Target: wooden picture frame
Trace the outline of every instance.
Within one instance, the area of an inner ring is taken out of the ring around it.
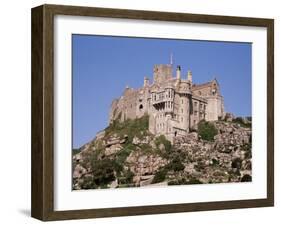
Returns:
[[[90,218],[153,214],[173,213],[177,212],[198,211],[243,208],[274,206],[274,19],[269,19],[253,18],[191,14],[116,9],[53,5],[43,5],[32,9],[32,118],[32,188],[31,213],[32,217],[45,221],[58,220]],[[54,211],[54,140],[53,136],[54,132],[54,22],[54,15],[63,15],[114,18],[136,19],[143,20],[198,23],[225,25],[233,25],[263,27],[267,29],[267,198],[263,199],[257,199],[193,203],[183,203],[164,205],[90,209],[81,209],[65,211]]]

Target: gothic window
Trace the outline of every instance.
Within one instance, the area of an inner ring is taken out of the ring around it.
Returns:
[[[183,122],[183,117],[181,117],[181,122]]]
[[[184,100],[183,102],[183,99],[181,101],[183,105]]]
[[[183,109],[181,109],[182,114],[183,113]]]
[[[142,110],[143,109],[143,105],[141,103],[139,106],[139,110]]]

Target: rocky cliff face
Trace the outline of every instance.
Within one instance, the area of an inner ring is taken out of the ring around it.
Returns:
[[[195,131],[184,137],[176,137],[173,145],[163,136],[156,137],[148,132],[148,119],[146,116],[140,119],[132,120],[122,123],[117,123],[113,124],[100,134],[92,141],[81,148],[78,154],[73,155],[73,189],[107,188],[168,185],[192,184],[205,183],[219,183],[251,181],[251,125],[249,121],[245,122],[241,121],[217,121],[212,124],[216,131],[215,135],[209,140],[204,140],[205,135],[200,131]]]

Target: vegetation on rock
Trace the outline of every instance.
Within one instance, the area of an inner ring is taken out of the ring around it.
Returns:
[[[146,186],[151,184],[168,185],[198,184],[207,183],[248,182],[252,180],[251,173],[252,166],[251,161],[252,156],[251,147],[251,130],[250,121],[237,119],[238,120],[226,121],[222,120],[214,122],[201,121],[198,126],[198,130],[192,132],[186,136],[182,137],[178,136],[174,138],[173,144],[162,135],[158,136],[151,134],[148,130],[149,117],[146,115],[142,117],[134,120],[129,119],[123,122],[117,120],[113,122],[96,138],[92,141],[78,149],[73,150],[73,189],[113,188]],[[248,124],[242,126],[242,122]]]
[[[121,122],[118,120],[113,121],[105,130],[106,137],[108,137],[111,135],[115,134],[122,138],[126,135],[128,136],[128,142],[131,143],[133,139],[134,136],[141,138],[145,137],[144,136],[149,134],[148,130],[149,122],[149,117],[148,115],[144,115],[143,117],[132,120],[133,119],[128,119],[123,122]]]

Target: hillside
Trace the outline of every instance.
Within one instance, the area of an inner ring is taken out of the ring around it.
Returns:
[[[208,183],[218,183],[251,181],[251,122],[242,118],[230,119],[223,121],[209,122],[201,121],[198,126],[198,130],[191,132],[187,137],[176,137],[172,145],[163,135],[156,137],[148,131],[148,115],[141,118],[133,120],[127,120],[121,123],[116,120],[108,127],[97,135],[96,138],[82,147],[73,154],[73,189],[115,188],[126,187],[172,185]]]

